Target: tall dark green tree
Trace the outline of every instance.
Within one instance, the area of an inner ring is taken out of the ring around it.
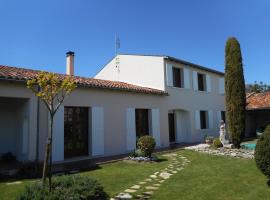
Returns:
[[[233,143],[236,148],[240,147],[240,143],[245,131],[245,108],[246,104],[245,83],[243,69],[241,50],[240,45],[236,38],[233,37],[228,39],[226,44],[225,51],[225,85],[226,107],[226,120],[231,142]]]

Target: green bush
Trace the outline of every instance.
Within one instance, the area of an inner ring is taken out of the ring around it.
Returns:
[[[138,143],[137,145],[140,150],[145,154],[143,155],[147,157],[151,157],[151,156],[155,148],[156,144],[155,139],[151,136],[141,136],[143,137],[139,138]]]
[[[141,149],[137,149],[133,151],[128,155],[131,157],[144,157],[145,155],[144,151],[143,153]]]
[[[216,149],[217,148],[223,147],[223,145],[220,140],[219,138],[215,138],[213,141],[213,145]]]
[[[104,200],[108,199],[108,195],[103,191],[103,188],[97,181],[93,180],[86,176],[74,175],[70,175],[68,176],[64,176],[53,178],[52,183],[52,190],[50,193],[48,187],[43,188],[41,182],[37,183],[27,186],[20,196],[16,199],[21,200],[33,200],[31,199],[40,200],[64,200],[68,199],[77,200]]]
[[[267,176],[268,180],[268,184],[270,187],[270,126],[267,126],[267,127],[262,135],[258,140],[256,145],[255,154],[255,159],[257,167]]]

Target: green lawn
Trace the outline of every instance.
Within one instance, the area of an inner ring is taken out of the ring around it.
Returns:
[[[263,199],[270,199],[270,188],[267,187],[266,183],[266,179],[256,167],[253,160],[248,160],[229,158],[218,156],[211,156],[191,151],[183,150],[180,153],[192,162],[185,167],[185,169],[174,175],[160,186],[159,190],[154,193],[152,199],[176,200],[183,199],[205,199],[209,200],[214,199],[234,200]],[[87,175],[99,180],[104,187],[106,192],[111,195],[114,195],[145,179],[151,174],[161,169],[163,169],[172,162],[167,156],[164,161],[154,164],[128,163],[124,161],[110,164],[101,165],[99,169],[94,170],[82,173],[83,175]],[[8,185],[4,182],[0,183],[0,199],[14,199],[16,196],[22,189],[25,184],[29,184],[30,181],[23,181],[23,184],[17,185]]]
[[[207,200],[213,199],[214,200],[260,200],[258,199],[266,200],[270,200],[270,188],[266,184],[266,179],[256,167],[254,160],[247,160],[234,158],[230,158],[218,156],[211,156],[190,151],[182,151],[182,155],[186,156],[191,162],[183,171],[177,174],[170,179],[154,194],[153,199],[167,199],[166,197],[170,196],[170,200],[177,200],[181,199],[190,200],[194,199]]]

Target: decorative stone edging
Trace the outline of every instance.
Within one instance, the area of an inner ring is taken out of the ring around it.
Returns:
[[[165,181],[175,174],[183,170],[186,165],[191,162],[187,159],[187,158],[178,153],[167,153],[169,154],[165,154],[162,156],[170,157],[172,160],[170,164],[164,169],[156,172],[137,184],[127,189],[123,192],[119,193],[118,195],[113,198],[111,198],[111,200],[122,199],[120,200],[137,199],[150,199],[151,195],[156,191],[157,191],[164,181]]]
[[[199,152],[214,155],[228,156],[231,157],[249,159],[254,159],[254,150],[238,149],[233,149],[224,147],[215,149],[211,148],[210,145],[206,144],[201,144],[197,145],[188,147],[185,147],[185,149],[193,150]]]

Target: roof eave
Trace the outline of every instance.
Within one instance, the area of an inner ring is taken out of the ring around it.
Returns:
[[[164,56],[164,59],[171,61],[172,61],[183,64],[188,65],[192,67],[196,68],[210,72],[220,75],[224,76],[225,74],[225,73],[215,70],[214,70],[210,68],[205,67],[192,63],[182,60],[169,56]]]
[[[121,91],[126,92],[141,94],[155,95],[164,96],[168,96],[170,95],[166,92],[158,92],[153,91],[153,92],[133,90],[132,89],[120,88],[113,88],[101,86],[90,85],[77,83],[78,86],[84,88],[91,88],[107,90]],[[24,82],[31,79],[22,78],[6,77],[5,77],[0,77],[0,81],[5,81],[9,82],[11,81],[23,83]]]
[[[261,108],[246,108],[247,111],[251,111],[262,110],[270,110],[270,107],[263,107]]]

